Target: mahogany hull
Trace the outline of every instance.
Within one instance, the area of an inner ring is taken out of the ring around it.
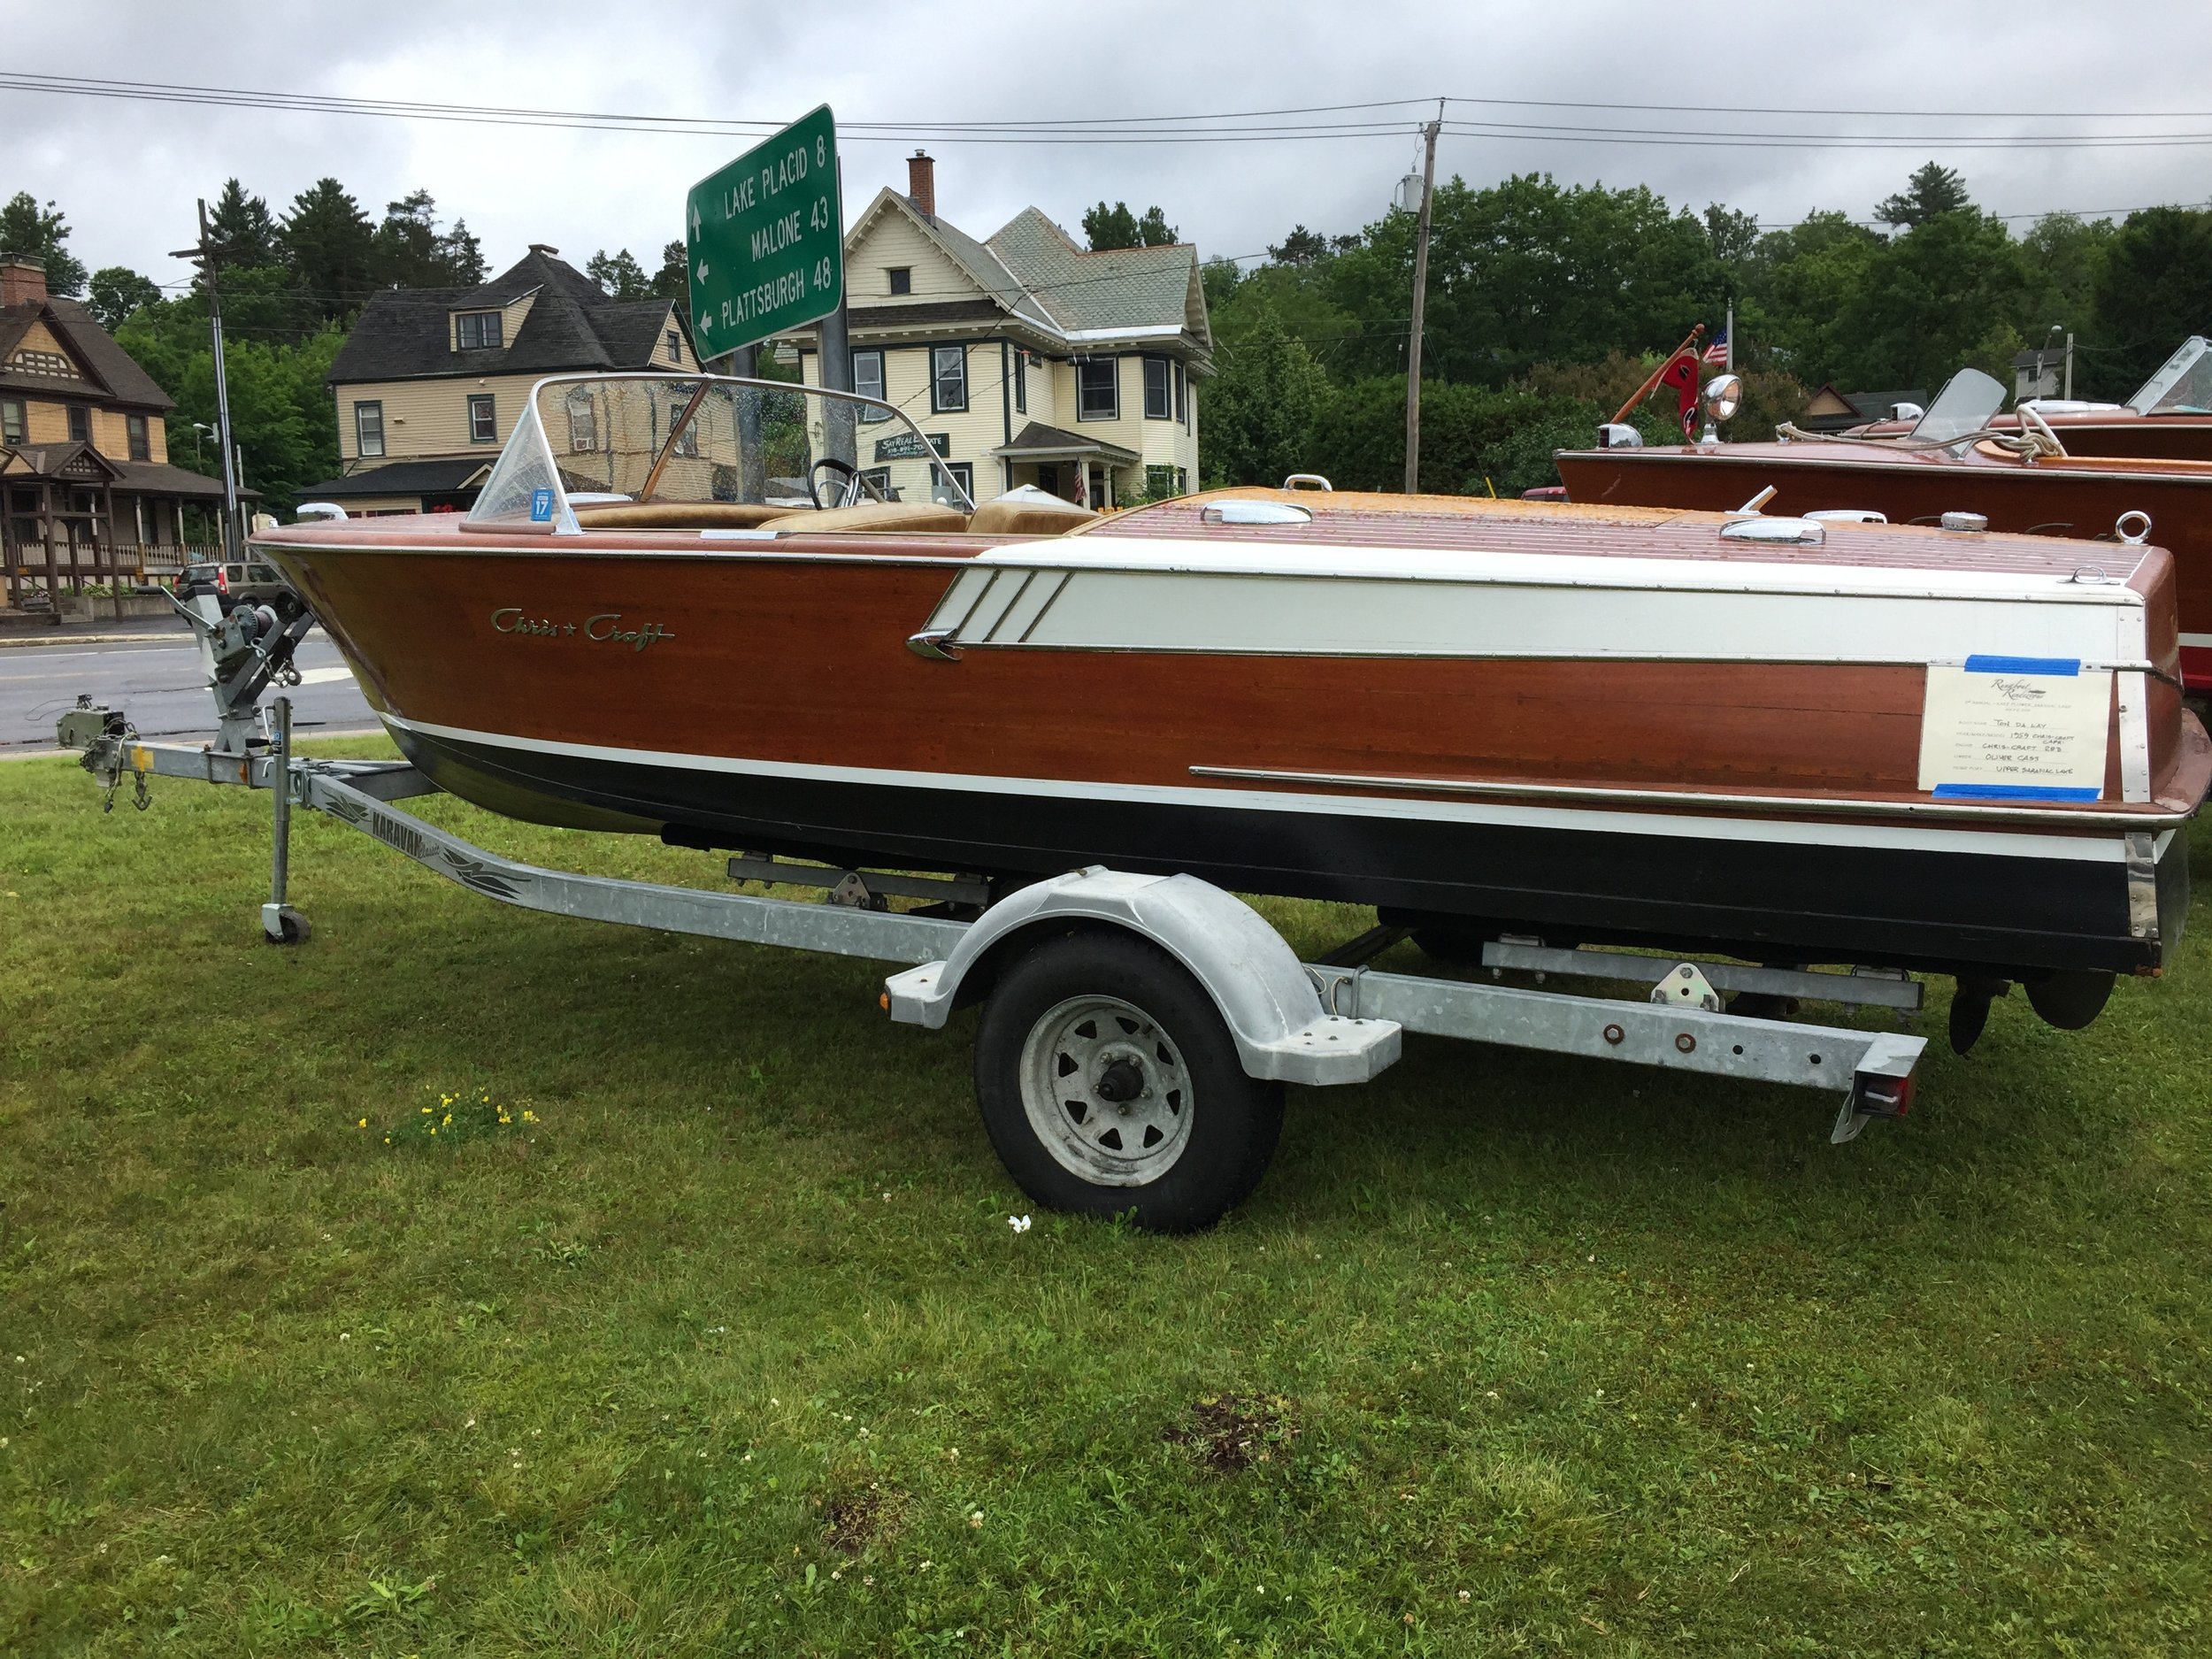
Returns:
[[[1863,509],[1883,512],[1892,523],[1933,522],[1945,511],[1964,511],[1985,514],[1993,531],[2108,541],[2121,514],[2139,510],[2152,519],[2151,539],[2175,555],[2183,677],[2193,692],[2212,693],[2212,462],[2192,472],[2095,458],[2078,469],[2051,462],[2034,466],[1926,455],[1886,455],[1877,445],[1847,451],[1841,444],[1746,444],[1560,452],[1555,458],[1570,497],[1575,503],[1732,511],[1770,485],[1776,492],[1762,510],[1777,517],[1828,509]],[[2085,548],[2084,563],[2098,557]]]
[[[1035,876],[1094,862],[1139,871],[1187,871],[1237,890],[1335,899],[1587,938],[1630,937],[1735,949],[1774,960],[1887,962],[1939,969],[2147,971],[2177,934],[2187,895],[2182,839],[2146,824],[2162,926],[2146,937],[2116,819],[1930,818],[1914,781],[1923,669],[1907,664],[1571,658],[1380,649],[1144,649],[988,641],[935,660],[910,645],[987,544],[952,538],[876,539],[864,555],[788,542],[760,552],[633,545],[488,547],[473,537],[413,549],[331,534],[271,537],[258,543],[317,609],[404,751],[454,793],[514,816],[851,863]],[[2161,749],[2159,787],[2200,797],[2212,756],[2192,722]],[[1237,611],[1282,601],[1280,585],[1221,595],[1155,572],[1158,626],[1171,633],[1179,595]]]

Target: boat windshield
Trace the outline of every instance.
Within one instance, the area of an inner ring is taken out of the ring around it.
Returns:
[[[1986,373],[1969,367],[1955,375],[1914,426],[1910,437],[1947,443],[1983,430],[2004,404],[2006,394],[2001,383]]]
[[[2184,413],[2195,414],[2212,413],[2212,344],[2201,335],[2190,337],[2128,401],[2128,406],[2141,415]]]
[[[613,375],[568,376],[540,381],[465,523],[471,528],[575,533],[596,522],[617,524],[649,516],[611,511],[625,506],[655,509],[670,522],[760,524],[784,513],[866,502],[933,503],[972,513],[966,467],[938,462],[938,450],[903,412],[847,394],[793,383],[703,375]]]

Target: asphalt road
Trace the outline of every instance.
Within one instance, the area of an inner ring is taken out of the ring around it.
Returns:
[[[211,737],[214,713],[193,641],[180,630],[123,642],[67,641],[0,649],[0,755],[53,749],[55,720],[83,694],[123,710],[144,737]],[[375,729],[375,718],[334,644],[318,629],[303,642],[296,657],[303,683],[291,691],[296,732]]]

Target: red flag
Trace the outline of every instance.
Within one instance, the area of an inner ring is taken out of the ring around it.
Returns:
[[[1700,361],[1694,349],[1684,349],[1678,353],[1659,373],[1658,385],[1675,388],[1678,395],[1680,421],[1686,439],[1694,438],[1696,433]]]

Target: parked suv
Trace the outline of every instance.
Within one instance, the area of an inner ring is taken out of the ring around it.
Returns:
[[[179,599],[188,599],[198,591],[211,590],[218,595],[225,615],[241,604],[262,604],[290,591],[276,570],[265,563],[251,561],[196,563],[184,566],[176,578],[173,588]]]

